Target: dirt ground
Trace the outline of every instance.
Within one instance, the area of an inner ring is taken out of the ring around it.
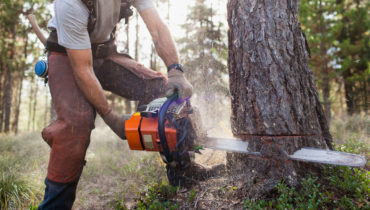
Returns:
[[[231,184],[232,182],[228,179],[228,175],[225,170],[221,173],[216,176],[200,182],[191,187],[193,191],[195,188],[195,195],[191,202],[189,199],[191,193],[191,189],[181,189],[176,197],[176,201],[179,205],[179,209],[244,209],[244,204],[242,200],[237,198],[236,193],[236,187]],[[222,164],[226,164],[226,152],[219,151],[215,151],[208,149],[202,151],[201,155],[196,154],[195,162],[205,167],[210,168],[217,165]]]

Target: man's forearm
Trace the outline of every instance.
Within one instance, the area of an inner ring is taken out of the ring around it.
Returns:
[[[87,56],[91,56],[91,50],[86,50],[90,52],[84,52],[84,50],[67,50],[68,56],[71,63],[73,69],[74,77],[79,87],[87,99],[102,116],[106,115],[110,110],[108,103],[102,88],[93,71],[92,66],[92,58],[86,58]]]
[[[179,57],[173,40],[169,30],[166,24],[162,21],[157,12],[155,8],[151,8],[140,12],[140,14],[146,24],[151,35],[156,48],[158,54],[167,66],[175,63],[179,63]]]
[[[179,63],[179,57],[175,45],[168,28],[165,24],[161,24],[160,29],[158,31],[158,36],[154,37],[153,38],[154,43],[158,54],[167,66],[171,66],[170,65],[175,63]]]
[[[87,99],[94,107],[98,112],[100,114],[103,116],[109,112],[110,110],[108,103],[102,88],[96,77],[92,71],[92,70],[77,70],[74,72],[75,78],[79,87],[82,91]]]

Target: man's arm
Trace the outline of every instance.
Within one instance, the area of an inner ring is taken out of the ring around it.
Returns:
[[[99,114],[103,116],[107,114],[110,110],[108,103],[102,88],[95,75],[93,71],[92,62],[92,58],[91,49],[85,49],[79,50],[67,49],[68,57],[72,66],[73,70],[74,77],[79,87],[82,91],[89,102],[92,104]]]
[[[66,49],[67,51],[68,57],[72,66],[74,77],[78,86],[81,90],[87,99],[102,117],[105,122],[117,135],[123,139],[125,138],[124,127],[124,119],[113,112],[110,108],[102,88],[93,71],[92,60],[92,56],[91,49],[84,49],[80,50]]]
[[[179,57],[173,40],[169,30],[166,24],[162,21],[155,8],[144,9],[140,14],[144,21],[151,35],[156,48],[157,52],[162,59],[168,68],[171,64],[179,64]],[[185,97],[190,97],[192,94],[192,87],[190,83],[186,79],[183,74],[183,72],[175,68],[169,69],[168,76],[168,81],[166,94],[167,96],[172,95],[176,90],[178,93],[180,98]]]
[[[167,67],[175,63],[179,63],[179,57],[173,40],[169,30],[166,24],[162,20],[158,14],[155,8],[152,8],[141,11],[140,14],[146,25],[151,35],[156,48],[157,53],[163,60]]]

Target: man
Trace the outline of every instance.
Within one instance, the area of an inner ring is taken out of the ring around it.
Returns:
[[[134,0],[133,5],[139,12],[151,34],[158,53],[168,68],[168,81],[163,75],[155,74],[132,60],[128,61],[126,57],[115,54],[109,54],[97,55],[106,48],[100,46],[99,43],[106,43],[112,40],[112,31],[119,20],[120,7],[125,7],[128,1],[114,0],[95,0],[95,6],[91,7],[79,0],[55,0],[54,5],[55,15],[48,25],[53,31],[48,41],[47,46],[49,53],[49,85],[54,106],[58,119],[42,131],[42,136],[51,148],[50,157],[47,176],[45,180],[46,188],[43,202],[39,205],[39,209],[71,209],[75,199],[76,189],[83,168],[85,154],[90,141],[90,133],[94,127],[95,111],[100,115],[108,126],[121,138],[125,138],[124,127],[125,119],[114,113],[108,104],[101,85],[94,73],[93,64],[93,55],[102,59],[103,64],[96,66],[99,68],[106,63],[113,66],[122,66],[122,71],[130,67],[132,69],[126,75],[137,74],[136,69],[145,76],[131,77],[146,86],[145,91],[139,88],[134,90],[128,86],[126,95],[131,99],[142,100],[150,100],[166,91],[167,95],[171,95],[174,91],[178,91],[180,97],[190,97],[192,93],[192,86],[184,77],[182,67],[179,63],[178,54],[168,28],[160,18],[151,0]],[[94,26],[91,30],[91,18],[97,18],[93,22]],[[161,83],[151,83],[152,79],[157,79]],[[128,80],[126,84],[132,84]],[[141,95],[139,99],[136,95]]]

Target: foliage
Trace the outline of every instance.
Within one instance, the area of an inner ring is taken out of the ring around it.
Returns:
[[[344,0],[302,0],[300,6],[300,20],[302,28],[306,35],[311,51],[310,67],[315,74],[318,86],[323,92],[324,101],[333,99],[330,95],[330,90],[333,85],[334,79],[339,85],[339,91],[344,83],[344,89],[348,114],[358,113],[368,110],[368,105],[369,101],[368,94],[370,91],[370,69],[369,65],[370,51],[370,37],[369,30],[370,22],[368,14],[370,3],[365,0],[352,1]]]
[[[40,26],[46,29],[46,23],[49,18],[50,20],[50,14],[47,9],[47,0],[18,0],[14,1],[8,0],[2,0],[0,7],[0,91],[0,132],[6,132],[13,131],[17,134],[18,128],[19,116],[21,100],[22,83],[24,78],[28,76],[27,71],[43,51],[40,47],[40,42],[35,37],[33,33],[30,33],[32,29],[26,20],[26,15],[34,11],[37,18],[44,21],[39,21]],[[30,77],[34,77],[32,73]]]
[[[126,210],[127,208],[125,205],[125,200],[123,199],[117,199],[116,203],[115,201],[114,209],[117,210]]]
[[[157,183],[153,183],[149,185],[147,190],[141,193],[138,193],[137,205],[138,209],[176,209],[179,205],[172,201],[170,201],[171,197],[175,195],[178,191],[178,187],[174,187],[163,182],[159,184]]]
[[[40,167],[38,162],[44,158],[40,153],[47,150],[44,150],[38,143],[30,145],[25,143],[29,138],[35,137],[31,135],[25,135],[16,140],[10,136],[4,136],[0,138],[0,209],[24,209],[32,206],[39,202],[42,196],[41,179],[38,181],[33,178],[40,176],[38,168]],[[33,173],[24,173],[25,170],[28,170]]]
[[[18,169],[18,164],[16,160],[12,158],[0,155],[0,209],[10,209],[22,207],[26,207],[26,204],[33,201],[38,196],[37,191],[34,186],[30,184],[29,180],[19,174]]]
[[[369,35],[370,20],[368,16],[370,5],[369,1],[363,0],[350,1],[342,0],[337,0],[336,12],[338,17],[336,24],[333,28],[333,35],[336,37],[335,46],[337,48],[335,61],[339,64],[337,70],[341,75],[345,85],[347,108],[349,114],[357,113],[362,110],[367,111],[369,102],[368,95],[370,91],[369,83],[370,81],[370,69],[369,65],[370,53],[370,33]]]
[[[301,180],[300,187],[296,188],[287,186],[284,182],[280,183],[276,188],[276,194],[274,198],[270,200],[254,200],[246,199],[245,203],[245,207],[249,209],[363,209],[370,209],[370,203],[369,197],[370,193],[370,174],[367,170],[354,168],[333,166],[325,166],[322,178],[309,175]],[[353,141],[344,145],[338,145],[337,147],[340,151],[357,153],[361,151],[356,148],[358,144]]]
[[[333,80],[338,76],[333,68],[334,63],[330,61],[334,60],[333,45],[335,38],[331,32],[331,29],[335,23],[335,16],[328,15],[334,13],[335,0],[315,0],[311,1],[305,0],[300,2],[299,17],[302,26],[302,30],[305,32],[310,51],[309,67],[314,72],[317,85],[322,97],[323,106],[327,119],[330,120],[331,116],[331,101],[332,99],[330,91]]]
[[[16,173],[7,171],[2,171],[0,174],[0,205],[1,209],[6,209],[10,208],[10,209],[15,207],[22,206],[24,201],[27,200],[31,200],[34,196],[33,192],[33,188],[25,181],[19,177]]]
[[[185,37],[179,40],[178,39],[181,57],[183,58],[186,70],[187,77],[194,86],[194,90],[198,93],[204,93],[209,94],[218,92],[227,93],[226,84],[223,77],[227,74],[226,64],[226,57],[227,47],[224,41],[224,36],[223,25],[213,20],[214,12],[207,4],[204,0],[197,0],[195,5],[189,8],[190,11],[188,15],[186,23],[181,26],[185,31]]]
[[[189,194],[189,202],[192,203],[193,202],[195,197],[196,197],[196,191],[197,193],[196,189],[192,189]]]
[[[226,64],[227,58],[227,46],[225,37],[226,31],[225,27],[222,22],[217,20],[217,11],[212,8],[212,4],[205,0],[196,0],[189,10],[186,21],[182,26],[185,32],[183,38],[177,40],[177,46],[179,49],[181,61],[184,65],[186,77],[194,87],[192,99],[200,109],[201,113],[206,116],[214,116],[213,121],[204,122],[206,126],[211,128],[215,127],[219,127],[218,123],[226,118],[222,115],[225,111],[222,107],[230,100],[224,96],[229,96],[227,68]]]
[[[269,200],[262,200],[252,201],[246,198],[245,207],[249,209],[357,209],[362,208],[366,209],[370,208],[369,193],[369,189],[368,187],[370,183],[369,179],[370,173],[362,169],[351,169],[347,167],[326,167],[325,176],[321,178],[309,176],[301,180],[301,187],[296,189],[296,188],[287,186],[285,183],[281,183],[276,187],[277,193],[276,198]]]

